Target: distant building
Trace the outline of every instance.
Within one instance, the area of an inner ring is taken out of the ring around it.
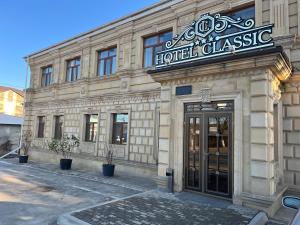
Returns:
[[[18,147],[19,145],[21,129],[21,126],[23,122],[23,118],[4,114],[0,114],[0,156],[8,151],[9,151]]]
[[[14,116],[22,117],[23,115],[23,110],[24,92],[22,91],[14,88],[8,87],[0,86],[0,113],[1,113]]]

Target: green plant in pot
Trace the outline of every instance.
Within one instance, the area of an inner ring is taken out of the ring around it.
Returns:
[[[23,135],[21,148],[19,154],[19,163],[27,163],[28,161],[28,156],[29,158],[28,154],[31,144],[32,140],[31,136],[31,132],[29,131],[28,131],[23,134]]]
[[[113,163],[114,151],[111,145],[106,144],[105,147],[105,153],[106,163],[102,165],[102,168],[103,176],[111,177],[114,176],[115,166]]]
[[[60,160],[60,168],[63,170],[71,170],[72,160],[71,158],[73,150],[80,145],[80,142],[78,138],[73,135],[69,136],[65,135],[61,138],[63,139],[52,139],[51,141],[47,143],[48,147],[49,150],[54,152],[57,154],[61,154],[62,156],[62,158]]]

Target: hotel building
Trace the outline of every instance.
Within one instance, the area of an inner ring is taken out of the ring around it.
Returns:
[[[272,214],[278,209],[282,195],[287,189],[297,192],[300,188],[300,5],[300,0],[164,0],[139,11],[26,56],[31,72],[30,87],[26,93],[24,129],[33,131],[32,159],[56,162],[60,158],[45,149],[45,141],[54,138],[60,138],[64,134],[72,134],[80,138],[81,144],[73,154],[74,166],[99,170],[104,160],[105,144],[111,144],[115,151],[115,162],[117,171],[153,176],[161,186],[166,186],[166,172],[168,168],[174,169],[174,191],[194,191],[231,199],[235,203],[262,209]]]

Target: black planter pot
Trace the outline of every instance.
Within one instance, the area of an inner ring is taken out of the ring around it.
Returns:
[[[71,168],[72,163],[72,159],[60,159],[60,168],[63,170],[70,170]]]
[[[114,176],[115,165],[109,164],[103,164],[102,173],[103,171],[103,176],[111,177]]]
[[[27,163],[28,161],[28,155],[20,155],[19,158],[19,163]]]

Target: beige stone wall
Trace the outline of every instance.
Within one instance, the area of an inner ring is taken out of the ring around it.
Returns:
[[[284,115],[283,125],[284,133],[284,156],[285,168],[284,166],[285,182],[292,188],[300,189],[300,104],[299,100],[300,94],[300,80],[296,78],[292,78],[289,82],[285,83],[284,88],[283,101],[284,107],[283,111]]]
[[[251,129],[251,174],[252,178],[251,185],[251,193],[267,196],[268,195],[272,195],[276,192],[275,169],[279,159],[275,159],[274,142],[274,104],[276,101],[276,94],[272,87],[272,82],[278,80],[270,73],[267,72],[260,75],[252,76],[250,88],[251,90],[251,121],[250,125]]]
[[[54,116],[59,115],[63,115],[63,133],[69,135],[74,135],[80,138],[81,142],[80,147],[76,150],[75,154],[98,157],[100,161],[104,160],[105,143],[111,143],[112,121],[112,113],[128,113],[129,117],[128,140],[128,145],[114,145],[115,158],[121,160],[127,160],[138,163],[142,163],[156,165],[157,161],[157,136],[158,112],[159,105],[156,93],[147,94],[145,92],[143,96],[137,96],[128,97],[120,96],[117,98],[107,98],[103,99],[99,98],[63,101],[57,102],[50,102],[46,104],[39,103],[33,106],[30,112],[31,116],[26,116],[25,129],[33,129],[33,134],[34,138],[33,145],[34,148],[47,150],[45,146],[46,141],[54,137]],[[96,142],[94,143],[84,141],[85,129],[85,114],[98,114],[98,126]],[[37,116],[46,116],[45,134],[45,138],[37,138]]]
[[[25,124],[25,129],[35,130],[37,115],[47,115],[46,134],[47,139],[51,137],[53,130],[52,118],[57,113],[65,113],[65,131],[81,136],[83,131],[83,114],[90,111],[99,113],[100,117],[97,144],[83,143],[81,153],[100,157],[104,147],[103,143],[109,139],[110,112],[130,112],[130,137],[129,144],[124,148],[118,148],[120,158],[130,161],[149,165],[156,165],[157,160],[162,169],[158,171],[162,176],[173,157],[168,150],[177,145],[168,141],[172,135],[173,127],[169,130],[171,122],[170,113],[175,113],[177,109],[170,105],[174,86],[162,86],[151,78],[143,67],[143,37],[165,30],[172,29],[174,34],[178,33],[200,15],[208,12],[214,13],[227,11],[255,3],[256,7],[256,25],[274,23],[274,36],[276,43],[282,45],[296,70],[300,70],[299,18],[298,14],[300,7],[299,0],[235,0],[231,1],[205,0],[176,0],[172,1],[162,1],[146,10],[110,24],[30,56],[29,61],[31,73],[30,89],[27,98]],[[223,89],[232,92],[243,89],[244,109],[240,122],[244,124],[243,133],[245,142],[244,167],[240,191],[263,186],[252,193],[258,194],[274,193],[276,189],[276,180],[274,176],[276,169],[272,157],[274,146],[272,134],[273,125],[272,121],[273,113],[271,104],[274,100],[272,95],[264,92],[271,91],[272,81],[268,73],[263,72],[262,77],[246,81],[242,79],[230,80],[215,82],[217,89]],[[97,51],[111,46],[117,46],[117,73],[109,79],[99,79],[96,74],[97,66]],[[66,60],[81,56],[81,80],[66,84]],[[41,68],[52,63],[54,70],[53,84],[46,88],[41,88]],[[34,143],[38,146],[42,146],[43,140],[34,139]],[[161,87],[161,97],[147,97],[160,92]],[[160,113],[160,129],[156,128]],[[217,76],[225,72],[216,70]],[[159,144],[160,148],[158,153],[158,137],[160,133]],[[203,87],[211,83],[204,81]],[[263,120],[262,124],[254,123]],[[259,90],[263,93],[254,93]]]
[[[176,190],[181,191],[184,187],[183,180],[184,174],[183,143],[184,133],[183,128],[184,104],[188,102],[234,100],[233,145],[233,201],[239,203],[260,208],[272,214],[280,207],[280,197],[285,189],[283,174],[282,136],[282,117],[280,113],[282,104],[279,79],[283,79],[286,68],[287,77],[291,72],[288,66],[283,70],[285,66],[281,55],[275,54],[222,62],[185,69],[156,73],[152,74],[153,78],[162,84],[161,93],[161,109],[158,175],[163,177],[168,167],[174,168]],[[183,85],[192,85],[192,94],[184,96],[175,96],[175,87]],[[277,71],[273,66],[281,64]],[[277,130],[276,142],[273,138]],[[278,108],[278,114],[273,108]],[[276,124],[278,128],[274,129]]]

